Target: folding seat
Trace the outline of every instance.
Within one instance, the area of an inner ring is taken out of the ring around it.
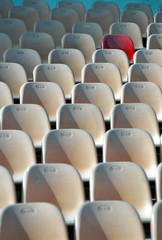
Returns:
[[[162,201],[158,201],[160,202],[156,202],[153,207],[152,215],[151,220],[151,228],[150,226],[151,238],[153,240],[160,240],[160,239],[162,235],[162,230],[161,226],[162,222],[162,213],[161,215],[162,207]]]
[[[72,32],[72,28],[73,24],[80,21],[79,15],[77,11],[72,8],[68,8],[64,7],[66,8],[53,8],[50,13],[49,18],[51,20],[56,20],[60,21],[64,24],[66,32],[68,33]]]
[[[5,83],[6,84],[7,84],[10,89],[12,95],[14,99],[19,99],[19,92],[20,88],[23,84],[27,82],[27,78],[26,73],[24,69],[20,64],[16,63],[9,63],[1,62],[0,65],[0,81]]]
[[[161,82],[162,76],[162,69],[160,65],[155,63],[135,63],[129,67],[127,77],[128,75],[128,82],[139,82],[143,81],[154,82],[159,85],[162,90],[162,80]]]
[[[148,25],[147,28],[147,38],[152,34],[162,34],[162,23],[152,23]]]
[[[162,49],[162,34],[154,34],[150,35],[147,39],[147,49]]]
[[[152,137],[154,142],[155,146],[159,146],[160,144],[160,131],[157,118],[155,112],[152,107],[147,104],[143,103],[121,103],[123,104],[118,104],[114,106],[111,113],[110,120],[111,129],[118,128],[139,128],[148,131]]]
[[[49,52],[53,50],[55,47],[54,41],[51,35],[47,33],[41,32],[27,32],[29,33],[25,33],[20,36],[20,48],[25,49],[25,48],[29,49],[33,49],[38,52],[43,62],[47,62],[48,60],[48,56]]]
[[[8,12],[11,7],[13,7],[13,3],[12,0],[1,0],[0,3],[0,12],[1,18],[8,18]]]
[[[114,22],[114,16],[112,12],[106,9],[99,8],[95,8],[93,9],[88,9],[85,14],[85,21],[88,22],[94,22],[98,23],[101,27],[103,31],[104,34],[108,34],[109,33],[109,29],[110,25]]]
[[[105,34],[101,40],[101,48],[104,49],[118,49],[122,50],[127,54],[129,62],[131,65],[133,62],[133,58],[135,50],[134,49],[134,45],[131,38],[130,37],[126,35],[116,34],[107,34],[106,36]]]
[[[10,105],[5,105],[1,110],[0,114],[1,118],[1,127],[3,130],[6,129],[16,129],[24,131],[29,134],[29,135],[32,139],[35,147],[39,149],[41,146],[41,142],[45,134],[50,130],[50,126],[49,119],[45,110],[42,106],[35,104],[8,104]]]
[[[137,3],[133,2],[135,3],[127,3],[125,6],[125,10],[137,10],[145,12],[148,17],[149,21],[149,23],[153,22],[153,13],[150,5],[146,3]]]
[[[158,202],[162,201],[162,164],[161,160],[162,158],[162,142],[161,140],[160,149],[160,163],[158,165],[156,173],[156,179],[155,183],[156,189],[155,187],[156,194],[156,198],[157,202]]]
[[[92,36],[95,42],[96,46],[96,48],[101,48],[101,40],[104,34],[103,35],[103,31],[101,27],[98,23],[92,22],[77,22],[73,24],[72,29],[72,33],[84,33],[88,34]]]
[[[68,33],[64,35],[62,39],[62,48],[70,48],[79,49],[83,54],[85,58],[86,62],[92,62],[92,57],[93,53],[96,49],[95,43],[94,40],[91,35],[83,33]]]
[[[11,175],[11,174],[8,169],[2,166],[0,166],[0,179],[1,177],[0,186],[0,196],[1,194],[0,202],[0,214],[4,207],[5,207],[9,205],[17,203],[16,202],[16,190],[13,179]]]
[[[0,47],[0,60],[2,63],[3,59],[3,54],[5,51],[6,50],[13,47],[12,42],[8,34],[4,33],[0,33],[0,44],[1,42]]]
[[[23,131],[17,130],[8,130],[4,129],[6,130],[0,130],[0,165],[4,167],[9,171],[12,176],[15,183],[21,183],[22,181],[23,175],[26,168],[35,164],[36,164],[36,156],[32,141],[28,134]]]
[[[105,133],[103,143],[103,162],[114,162],[114,164],[117,162],[134,162],[138,164],[144,169],[149,181],[155,181],[155,179],[157,167],[158,162],[156,153],[156,149],[153,141],[152,138],[148,132],[144,130],[136,128],[117,128],[109,130]]]
[[[162,65],[162,50],[160,49],[141,49],[143,50],[139,50],[135,52],[134,57],[134,63],[156,63]]]
[[[22,0],[21,5],[24,6],[28,6],[36,8],[36,9],[39,13],[40,17],[40,19],[44,20],[48,20],[49,18],[50,10],[49,6],[47,2],[43,0]]]
[[[104,63],[102,62],[112,63],[116,65],[119,69],[121,73],[122,78],[122,82],[126,82],[127,80],[127,73],[129,66],[129,61],[127,55],[123,50],[119,49],[97,49],[93,54],[92,58],[92,62],[97,63]]]
[[[51,35],[54,41],[55,46],[56,48],[60,48],[61,46],[61,40],[64,35],[65,33],[66,35],[66,31],[63,23],[59,21],[55,20],[39,20],[35,22],[34,27],[34,32],[42,32],[47,33]]]
[[[101,111],[103,115],[105,121],[108,122],[110,121],[110,113],[112,108],[115,104],[115,100],[114,95],[112,90],[107,84],[103,83],[78,83],[80,84],[76,84],[72,89],[72,103],[91,103],[96,105]]]
[[[121,89],[121,103],[145,103],[150,105],[154,110],[156,114],[157,118],[159,122],[162,122],[162,94],[161,89],[156,83],[152,82],[130,82],[125,84],[124,84]]]
[[[33,26],[35,21],[39,20],[40,18],[38,11],[37,12],[36,8],[29,6],[14,6],[11,8],[10,9],[8,13],[8,17],[11,18],[15,18],[20,19],[24,21],[27,27],[28,32],[32,32],[33,30]]]
[[[85,58],[82,52],[78,49],[71,48],[68,48],[64,49],[55,49],[50,52],[48,58],[48,63],[55,63],[64,64],[68,65],[71,69],[73,73],[74,77],[76,83],[81,81],[81,71],[83,67],[86,63]]]
[[[105,124],[103,116],[100,109],[95,105],[93,104],[83,103],[85,104],[74,103],[76,104],[65,104],[60,107],[57,112],[56,119],[56,129],[69,129],[67,128],[82,129],[88,131],[91,135],[92,136],[95,143],[96,147],[100,148],[102,145],[103,137],[105,133],[106,129],[105,128]]]
[[[154,23],[162,23],[162,12],[160,11],[161,12],[156,12],[154,16]]]
[[[42,161],[44,164],[51,163],[62,163],[69,164],[75,167],[79,172],[83,181],[89,181],[90,174],[92,169],[98,162],[97,153],[95,145],[93,140],[91,136],[87,131],[80,129],[59,129],[55,130],[52,130],[45,135],[42,142]]]
[[[58,8],[71,8],[75,10],[79,15],[80,21],[84,21],[85,9],[85,8],[84,4],[80,1],[66,1],[62,0],[58,2],[57,5]]]
[[[100,163],[96,165],[92,172],[90,179],[90,200],[93,201],[118,200],[122,201],[127,202],[133,206],[137,211],[140,217],[141,221],[145,223],[150,221],[152,209],[152,199],[150,186],[148,180],[144,171],[142,167],[135,163],[131,162],[108,162],[104,163]]]
[[[82,70],[82,83],[92,83],[99,82],[107,84],[112,90],[114,94],[115,100],[118,101],[120,100],[120,92],[122,84],[122,80],[120,71],[118,67],[115,64],[111,63],[106,63],[101,61],[101,63],[90,63],[85,65]]]
[[[66,226],[64,220],[60,211],[57,207],[51,204],[47,203],[42,203],[24,203],[14,204],[5,208],[2,213],[1,219],[1,226],[0,239],[9,240],[19,239],[34,240],[54,239],[58,240],[60,239],[64,240],[68,240],[68,235]]]
[[[129,203],[122,201],[108,201],[95,201],[86,203],[81,206],[76,217],[75,222],[75,239],[77,240],[92,239],[96,240],[100,239],[105,240],[114,240],[118,239],[125,240],[130,240],[130,235],[132,240],[138,239],[143,240],[145,239],[143,227],[138,215],[137,211]]]
[[[64,93],[65,97],[66,101],[67,100],[71,99],[71,90],[75,83],[74,77],[71,69],[68,65],[64,64],[40,64],[36,66],[33,71],[33,78],[34,82],[53,82],[58,84],[62,89]]]
[[[13,101],[13,97],[11,91],[9,87],[6,83],[0,81],[0,108],[1,108],[6,105],[8,104],[12,104],[14,103]]]
[[[42,63],[41,58],[38,52],[33,49],[16,49],[12,48],[5,51],[3,57],[3,61],[7,63],[7,62],[12,63],[17,63],[21,65],[25,70],[27,77],[28,80],[32,80],[33,78],[33,70],[35,66]]]
[[[38,104],[42,106],[47,112],[50,122],[55,122],[56,120],[56,112],[58,108],[59,107],[64,104],[65,104],[65,99],[64,94],[60,86],[57,84],[53,82],[30,82],[23,84],[20,89],[20,104]]]
[[[109,32],[111,33],[109,34],[116,34],[127,35],[132,39],[134,46],[134,47],[136,50],[142,48],[143,48],[143,43],[141,31],[139,27],[136,23],[132,22],[118,22],[111,24]]]
[[[65,219],[67,225],[74,225],[74,219],[80,205],[84,203],[85,199],[84,187],[79,173],[72,165],[66,164],[60,163],[62,164],[53,163],[55,164],[36,164],[35,166],[28,168],[24,174],[23,183],[23,202],[47,202],[52,204],[58,207],[61,211]],[[49,225],[49,218],[48,221]],[[53,221],[52,224],[53,227]]]
[[[19,47],[19,39],[21,35],[22,34],[26,32],[27,32],[27,27],[25,23],[21,19],[11,18],[10,19],[6,18],[0,18],[0,32],[5,33],[9,36],[11,40],[14,47]]]
[[[114,22],[118,22],[120,17],[120,13],[118,5],[114,2],[97,1],[96,1],[92,4],[92,8],[103,8],[108,10],[112,12],[114,16]]]

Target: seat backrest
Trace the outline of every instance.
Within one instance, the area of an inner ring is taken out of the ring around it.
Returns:
[[[95,42],[91,35],[83,33],[68,33],[64,35],[62,39],[62,48],[72,48],[79,49],[83,54],[85,58],[86,62],[92,62],[92,57],[93,53],[96,49]]]
[[[118,239],[125,240],[129,240],[131,235],[131,239],[134,240],[136,239],[143,240],[145,239],[143,227],[136,210],[132,206],[126,202],[122,201],[108,201],[95,201],[83,204],[79,210],[76,217],[75,226],[75,239],[77,240],[92,239],[96,240],[100,239],[107,240],[107,239],[112,240]]]
[[[1,220],[1,229],[0,238],[5,240],[10,239],[22,239],[26,240],[31,239],[39,240],[48,239],[57,239],[68,240],[68,235],[66,226],[64,220],[60,211],[57,207],[51,204],[47,203],[20,203],[18,204],[14,204],[5,208],[2,213]]]
[[[15,183],[21,183],[22,181],[23,176],[24,172],[28,166],[30,166],[36,164],[36,157],[35,150],[33,146],[33,143],[30,137],[24,131],[16,130],[10,130],[6,129],[4,130],[0,130],[0,165],[3,166],[9,170],[12,176]]]
[[[54,41],[55,47],[57,48],[61,47],[61,40],[64,35],[65,33],[66,35],[66,31],[63,23],[57,20],[40,20],[36,21],[33,28],[34,32],[42,32],[47,33],[51,35]]]
[[[0,43],[1,41],[0,48],[0,60],[2,63],[3,59],[3,55],[5,51],[6,50],[13,47],[12,41],[11,40],[8,34],[0,32]]]
[[[65,48],[67,49],[55,49],[50,52],[48,57],[48,61],[50,64],[53,63],[65,64],[69,66],[71,69],[73,73],[75,80],[75,82],[80,82],[81,80],[81,71],[84,65],[86,64],[84,55],[83,54],[79,49],[69,48]]]
[[[160,163],[158,165],[156,173],[156,179],[155,183],[156,189],[155,187],[156,194],[156,198],[157,202],[158,202],[162,201],[162,164],[161,160],[162,156],[162,142],[161,140],[160,149]],[[162,141],[162,136],[161,139]]]
[[[0,80],[0,108],[2,108],[4,106],[8,104],[12,104],[14,103],[12,94],[9,86],[4,82],[1,82]]]
[[[13,48],[5,51],[3,55],[3,61],[7,63],[17,63],[21,65],[24,69],[26,73],[27,77],[28,81],[29,80],[33,79],[33,70],[37,65],[42,63],[41,60],[41,58],[39,54],[36,50],[32,49],[19,49]]]
[[[65,8],[53,8],[50,13],[49,19],[52,20],[56,20],[61,21],[64,25],[67,33],[71,33],[72,32],[72,28],[73,24],[80,21],[79,15],[77,11],[72,8],[68,8],[64,7]]]
[[[156,12],[154,16],[154,23],[162,23],[162,12],[160,11],[158,12]]]
[[[72,96],[72,103],[91,103],[96,105],[97,106],[98,106],[102,113],[105,121],[109,121],[110,119],[110,113],[112,108],[115,104],[115,100],[114,95],[112,90],[107,84],[103,83],[97,83],[93,82],[95,83],[81,83],[77,84],[73,87],[71,92]]]
[[[161,201],[154,203],[152,214],[150,226],[151,238],[153,240],[159,240],[161,238],[162,234],[162,230],[161,226],[162,222],[162,213],[161,215],[162,207],[162,201]]]
[[[63,105],[58,109],[56,117],[56,128],[59,129],[69,129],[67,128],[82,129],[88,131],[92,136],[96,145],[96,147],[100,147],[102,146],[102,142],[105,131],[105,124],[103,116],[100,110],[96,105],[92,104],[85,103],[83,104],[76,103],[74,104],[67,104]]]
[[[29,134],[33,141],[35,148],[40,148],[41,146],[41,142],[45,134],[50,130],[50,126],[49,119],[45,110],[42,106],[35,104],[11,104],[4,106],[1,110],[1,128],[4,129],[15,129],[22,130]]]
[[[134,63],[156,63],[162,65],[162,49],[141,49],[143,50],[139,50],[135,52],[134,57]]]
[[[147,49],[162,49],[162,34],[161,34],[157,33],[159,34],[154,34],[150,35],[147,39]]]
[[[69,225],[74,224],[74,218],[77,212],[79,207],[85,200],[84,187],[80,175],[76,169],[72,165],[66,164],[60,163],[62,164],[53,163],[55,164],[38,164],[32,167],[28,168],[24,175],[23,182],[23,202],[48,202],[53,204],[61,210],[67,224]]]
[[[92,174],[90,180],[90,201],[109,200],[121,200],[129,203],[135,207],[138,212],[140,217],[143,222],[149,222],[150,220],[152,208],[152,200],[150,186],[148,180],[144,171],[138,164],[131,162],[108,162],[104,163],[100,163],[93,169]]]
[[[98,49],[93,53],[92,60],[95,63],[104,63],[102,62],[112,63],[116,65],[119,69],[121,73],[123,83],[127,81],[127,73],[129,66],[129,62],[127,54],[122,50],[120,49]]]
[[[158,162],[156,154],[156,149],[153,141],[149,133],[141,129],[135,128],[115,128],[110,130],[109,130],[105,133],[103,143],[103,162],[116,162],[134,162],[138,164],[144,169],[149,180],[150,181],[155,181],[155,179],[157,167]]]
[[[98,23],[94,22],[77,22],[73,24],[72,29],[72,33],[86,33],[92,36],[95,42],[96,46],[96,48],[100,48],[101,46],[101,40],[104,34],[103,35],[103,31],[101,27]]]
[[[53,82],[29,82],[27,83],[22,85],[20,91],[20,104],[38,104],[45,108],[45,109],[47,112],[50,122],[55,122],[56,120],[56,112],[59,107],[64,104],[65,104],[65,99],[64,94],[60,86],[57,84]]]
[[[147,38],[152,34],[162,34],[162,23],[152,23],[148,25],[147,28]]]
[[[56,129],[58,130],[53,130],[46,134],[42,142],[42,162],[45,163],[64,163],[69,164],[75,167],[79,172],[83,181],[89,181],[90,174],[92,169],[98,162],[97,153],[95,145],[93,139],[88,132],[81,129]]]
[[[71,99],[71,90],[75,83],[74,77],[71,69],[68,65],[64,64],[40,64],[36,66],[33,71],[33,80],[36,82],[53,82],[58,84],[62,89],[64,93],[66,99]]]
[[[1,18],[8,18],[8,12],[11,7],[13,7],[13,3],[12,0],[1,0],[0,3],[0,12]]]
[[[115,64],[111,63],[102,62],[102,60],[101,59],[101,63],[90,63],[85,65],[82,70],[82,83],[92,83],[99,82],[107,84],[112,90],[114,94],[115,100],[119,101],[120,99],[120,92],[122,84],[122,79],[121,74],[119,69]]]
[[[158,121],[155,112],[151,106],[147,104],[143,103],[121,103],[123,104],[118,104],[113,107],[111,114],[110,122],[111,126],[111,129],[118,128],[139,128],[148,131],[152,137],[155,145],[158,146],[160,145],[160,131]]]

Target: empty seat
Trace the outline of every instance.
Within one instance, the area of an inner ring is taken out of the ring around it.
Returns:
[[[90,63],[85,65],[82,70],[82,82],[85,83],[90,83],[99,82],[107,84],[112,90],[114,94],[115,100],[118,101],[120,100],[120,92],[122,84],[122,80],[120,71],[118,67],[115,64],[111,63],[103,63],[101,59],[101,63]]]
[[[42,32],[47,33],[51,35],[54,41],[55,46],[56,48],[60,48],[61,46],[61,40],[64,34],[66,34],[66,31],[63,23],[57,20],[40,20],[36,21],[33,28],[35,32]]]
[[[64,94],[60,86],[57,84],[53,82],[29,82],[27,83],[22,85],[20,91],[20,104],[38,104],[42,106],[47,112],[50,122],[55,122],[56,120],[56,112],[58,108],[59,107],[64,104],[65,104],[65,99]]]
[[[24,69],[20,64],[16,63],[9,63],[1,62],[0,65],[0,81],[6,83],[9,87],[11,91],[12,95],[14,99],[19,99],[19,92],[20,88],[23,84],[27,82],[27,78],[26,73]]]
[[[9,18],[17,18],[23,20],[25,23],[29,32],[32,32],[33,30],[33,26],[35,21],[39,20],[40,18],[38,11],[37,12],[36,8],[28,6],[14,6],[11,8],[10,9],[8,14]]]
[[[162,23],[152,23],[148,25],[147,28],[147,38],[152,34],[162,34]]]
[[[162,201],[162,161],[161,163],[162,155],[162,142],[161,140],[160,151],[160,162],[157,168],[156,175],[156,179],[155,183],[156,189],[155,187],[156,195],[156,199],[158,202]]]
[[[96,48],[101,48],[101,40],[103,36],[103,31],[101,27],[98,23],[92,22],[77,22],[73,24],[72,29],[72,33],[84,33],[88,34],[92,36],[95,42],[96,46]]]
[[[35,148],[40,148],[41,146],[41,142],[45,134],[50,130],[50,126],[49,119],[45,110],[42,106],[35,104],[8,104],[10,105],[5,105],[1,110],[1,128],[4,129],[15,129],[22,130],[29,134],[33,141]]]
[[[162,23],[162,12],[160,11],[161,12],[156,12],[154,16],[154,23]]]
[[[103,83],[78,83],[80,84],[76,84],[72,89],[72,103],[91,103],[96,105],[97,106],[98,106],[102,113],[105,121],[109,121],[110,119],[110,113],[112,108],[115,104],[115,100],[114,95],[112,90],[107,84]]]
[[[137,63],[132,65],[131,65],[128,70],[128,82],[142,82],[146,81],[150,82],[154,82],[159,85],[162,90],[162,80],[161,82],[162,76],[162,69],[160,65],[155,63]]]
[[[134,57],[134,63],[156,63],[162,65],[162,49],[141,49],[143,50],[139,50],[135,52]]]
[[[33,49],[38,52],[42,60],[42,61],[47,62],[48,60],[48,56],[49,52],[53,50],[55,47],[54,41],[51,35],[47,33],[41,32],[27,32],[29,33],[25,33],[20,36],[20,48],[25,49]]]
[[[5,51],[6,50],[13,47],[12,42],[8,34],[4,33],[0,33],[0,44],[1,42],[0,47],[0,59],[1,63],[3,60],[3,55]]]
[[[12,176],[15,183],[21,183],[22,181],[23,175],[26,168],[32,165],[36,164],[36,156],[32,141],[30,137],[23,131],[17,130],[0,130],[0,165],[3,166],[9,170]]]
[[[65,27],[67,33],[68,33],[72,32],[72,28],[73,24],[80,21],[79,15],[77,11],[72,8],[68,8],[64,7],[65,8],[53,8],[50,13],[49,19],[53,20],[57,20],[63,23]]]
[[[162,213],[161,215],[162,207],[162,201],[158,202],[157,202],[154,204],[152,214],[150,227],[151,233],[151,239],[154,240],[159,240],[161,238],[162,234],[162,230],[161,226],[162,222]]]
[[[150,35],[147,39],[147,49],[162,49],[162,34],[161,34],[157,33],[159,34],[154,34]]]
[[[0,108],[1,108],[6,105],[8,104],[12,104],[14,103],[13,101],[13,97],[11,91],[9,87],[6,83],[0,81]]]
[[[16,190],[13,179],[11,175],[11,174],[8,169],[2,166],[0,166],[0,179],[1,177],[0,186],[0,196],[1,194],[0,203],[0,212],[1,212],[3,208],[9,205],[17,203],[16,202]]]
[[[150,186],[148,180],[144,171],[138,164],[130,162],[108,162],[104,163],[100,163],[93,169],[92,174],[90,180],[90,201],[113,200],[121,200],[129,203],[135,207],[138,212],[140,217],[143,222],[149,222],[151,217],[152,207],[152,200]]]
[[[93,53],[96,49],[95,43],[94,40],[91,35],[83,33],[68,33],[64,35],[62,39],[62,48],[72,48],[79,49],[84,55],[86,62],[92,62],[92,57]]]
[[[28,80],[32,80],[33,78],[33,70],[37,65],[42,63],[41,60],[41,58],[38,52],[33,49],[15,49],[11,48],[13,49],[9,49],[4,52],[3,59],[4,62],[17,63],[21,65],[22,65],[25,70],[27,77]]]
[[[109,239],[110,240],[114,240],[118,239],[125,240],[130,240],[130,235],[132,240],[138,239],[143,240],[145,239],[143,227],[136,210],[132,206],[126,202],[122,201],[108,201],[95,201],[83,204],[79,210],[75,222],[75,239],[78,240],[91,239],[96,240],[100,239],[105,240]]]
[[[24,175],[23,182],[23,202],[46,202],[51,203],[58,207],[61,210],[67,224],[70,225],[74,224],[74,219],[80,205],[84,203],[85,199],[84,188],[80,175],[76,169],[72,166],[68,164],[58,164],[38,164],[32,167],[28,168]],[[49,219],[47,222],[49,223]]]
[[[73,73],[75,80],[75,82],[80,82],[81,80],[81,71],[86,62],[85,63],[85,58],[82,52],[78,49],[71,48],[68,48],[64,49],[55,49],[50,52],[48,57],[48,61],[50,64],[53,63],[65,64],[69,66],[71,69]]]
[[[8,239],[12,240],[14,239],[35,240],[54,239],[58,240],[60,239],[64,240],[68,240],[68,235],[66,226],[64,220],[60,211],[57,207],[51,204],[47,203],[21,203],[17,204],[14,204],[5,208],[2,213],[1,220],[1,227],[0,238],[5,240]]]
[[[13,7],[14,4],[13,4],[12,0],[1,0],[0,3],[0,12],[1,18],[7,18],[8,16],[8,12],[11,7]]]
[[[59,129],[57,130],[53,130],[46,134],[43,140],[42,145],[42,162],[45,163],[63,163],[70,164],[76,168],[79,172],[81,176],[83,181],[89,181],[90,174],[93,167],[98,163],[96,147],[92,138],[88,132],[81,129]]]
[[[155,181],[155,179],[157,167],[158,162],[156,154],[156,149],[153,141],[149,133],[141,129],[135,128],[117,128],[109,130],[105,133],[103,143],[103,162],[114,162],[114,164],[117,162],[134,162],[140,165],[145,171],[147,176],[150,181]]]
[[[92,60],[95,63],[104,63],[102,62],[112,63],[116,65],[119,69],[121,73],[122,78],[122,82],[126,82],[127,80],[127,73],[129,66],[129,61],[127,55],[123,50],[119,49],[98,49],[93,53]]]
[[[105,125],[103,116],[100,110],[96,105],[92,104],[85,103],[83,104],[75,103],[77,104],[67,104],[63,105],[58,109],[56,117],[56,128],[59,129],[69,129],[67,128],[82,129],[88,131],[92,136],[95,142],[97,148],[102,146],[103,137],[105,132]]]
[[[111,129],[118,128],[139,128],[148,131],[152,137],[155,145],[158,146],[160,145],[160,131],[157,118],[155,112],[152,107],[147,104],[143,103],[121,103],[123,104],[118,104],[113,107],[111,114],[110,122],[111,126]]]
[[[64,64],[40,64],[36,66],[33,71],[33,80],[36,82],[53,82],[58,84],[62,89],[64,93],[66,99],[71,99],[71,90],[75,83],[74,77],[72,71],[68,65]]]

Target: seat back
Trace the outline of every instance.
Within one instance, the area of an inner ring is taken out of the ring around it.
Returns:
[[[6,105],[8,104],[12,104],[14,103],[13,98],[11,91],[9,87],[6,83],[0,81],[0,108],[1,108]]]
[[[1,41],[0,48],[0,60],[2,63],[3,59],[3,55],[6,50],[13,47],[12,41],[11,40],[8,34],[4,33],[1,32],[0,35],[0,43]]]
[[[147,49],[162,49],[162,34],[154,34],[150,35],[147,39]]]
[[[139,50],[135,52],[134,57],[134,63],[156,63],[162,65],[162,49],[142,49],[144,50]]]
[[[162,23],[162,12],[160,11],[158,12],[156,12],[154,16],[154,23]]]
[[[162,23],[152,23],[148,25],[147,28],[147,38],[152,34],[162,34]]]
[[[11,7],[13,7],[13,3],[12,0],[1,0],[0,3],[0,12],[1,18],[8,18],[8,12]]]
[[[159,240],[162,234],[161,224],[162,222],[162,217],[161,213],[162,209],[162,202],[160,201],[161,202],[156,202],[154,205],[152,213],[151,222],[150,224],[151,228],[150,226],[151,234],[151,239],[154,240]]]
[[[160,202],[162,199],[162,163],[161,161],[158,165],[156,173],[155,189],[156,194],[156,198],[157,202]],[[160,161],[162,156],[161,155],[162,151],[161,153],[162,149],[161,150],[162,146],[162,143],[161,141],[160,150]]]

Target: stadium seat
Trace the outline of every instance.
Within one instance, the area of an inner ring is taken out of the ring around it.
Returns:
[[[147,39],[147,49],[162,49],[162,34],[161,34],[157,33],[159,34],[154,34],[150,35]]]
[[[160,150],[160,163],[158,165],[156,173],[156,179],[155,184],[156,188],[155,186],[156,196],[156,201],[158,202],[162,201],[162,164],[161,160],[162,154],[161,156],[162,150],[162,143],[161,141]]]
[[[154,203],[152,214],[150,227],[151,237],[152,240],[159,240],[161,238],[162,234],[161,224],[162,222],[162,213],[161,215],[162,207],[162,201],[161,201]]]
[[[1,42],[0,47],[0,62],[3,62],[3,55],[6,50],[13,47],[12,41],[11,40],[8,34],[0,32],[0,44]]]
[[[156,63],[162,65],[162,49],[141,49],[143,50],[139,50],[135,52],[134,57],[134,63]]]
[[[14,103],[13,98],[11,91],[9,87],[6,83],[0,81],[0,108],[1,108],[6,105],[8,104],[12,104]]]
[[[162,23],[162,12],[160,11],[161,12],[156,12],[154,16],[154,23]]]
[[[0,3],[0,12],[1,18],[8,18],[8,12],[11,7],[13,7],[14,4],[13,4],[12,0],[1,0]]]
[[[147,28],[147,39],[150,35],[155,34],[162,34],[162,23],[152,23],[148,25]]]

